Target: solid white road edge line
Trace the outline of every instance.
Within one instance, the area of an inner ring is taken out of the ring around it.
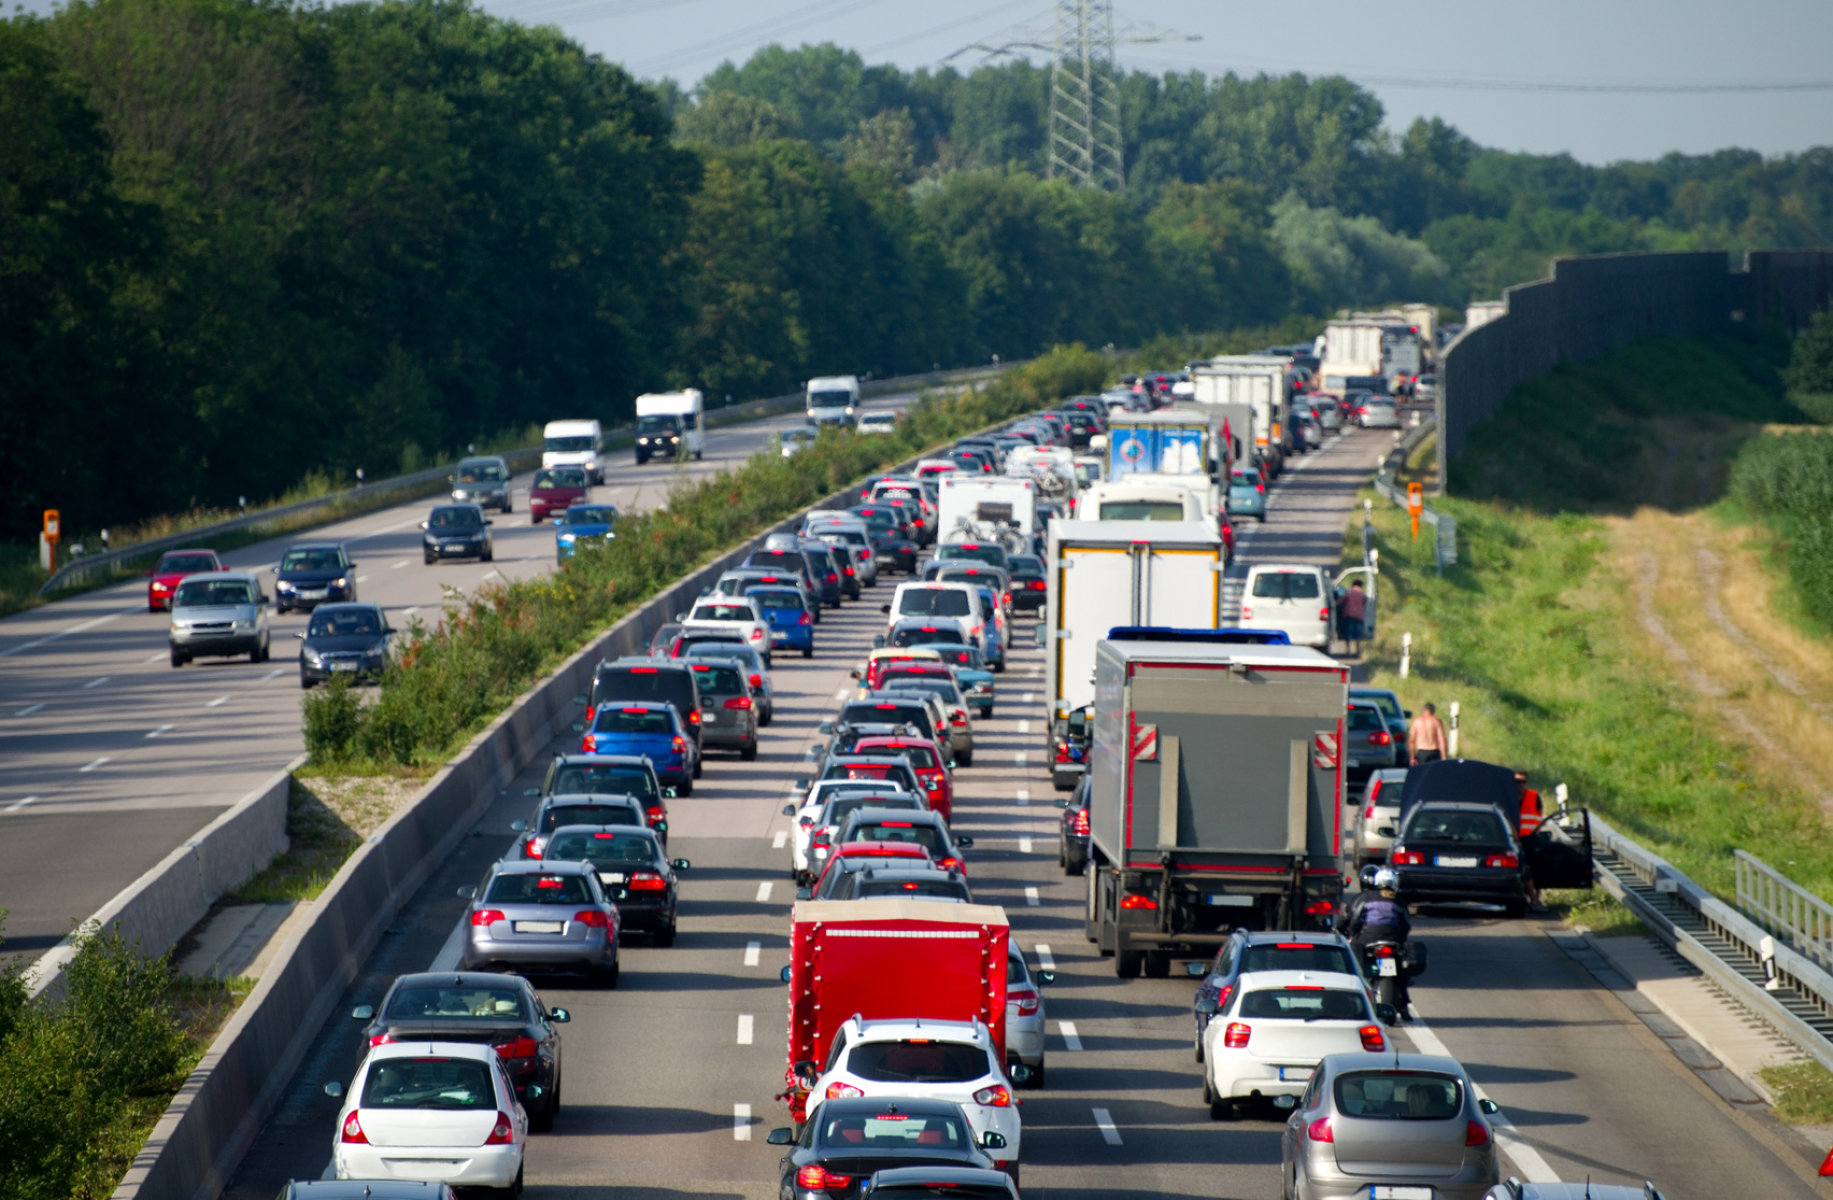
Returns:
[[[170,731],[175,727],[169,723],[156,728],[150,731],[145,735],[148,740],[157,739],[165,733]]]
[[[733,1133],[736,1141],[747,1142],[751,1141],[751,1131],[752,1109],[749,1103],[738,1102],[733,1105],[734,1120]]]
[[[754,1045],[754,1014],[739,1014],[737,1020],[737,1030],[736,1045]]]
[[[1560,1182],[1560,1177],[1508,1119],[1504,1112],[1487,1115],[1500,1146],[1521,1170],[1527,1182],[1538,1183]],[[1409,1020],[1404,1028],[1424,1053],[1451,1058],[1455,1058],[1425,1023],[1416,1006],[1408,1004]],[[1472,1088],[1479,1098],[1488,1098],[1484,1090],[1472,1081]]]
[[[94,760],[80,768],[78,773],[87,773],[92,772],[110,761],[110,757],[104,756]]]
[[[758,966],[761,952],[761,942],[748,942],[744,954],[743,965],[750,967]]]
[[[1091,1110],[1095,1121],[1106,1143],[1115,1146],[1122,1145],[1122,1139],[1109,1110],[1102,1107],[1096,1107]]]
[[[1060,1033],[1065,1043],[1066,1049],[1073,1052],[1079,1052],[1084,1049],[1074,1021],[1058,1020]]]
[[[788,835],[788,831],[784,830],[778,830],[773,837],[772,849],[779,850],[786,848]]]
[[[89,690],[110,682],[111,677],[103,676],[83,685],[83,690]]]
[[[206,704],[206,708],[213,708],[221,706],[225,704],[231,699],[231,695],[224,695],[216,698]]]
[[[70,635],[86,631],[117,619],[121,616],[142,611],[142,606],[137,606],[112,614],[92,619],[0,652],[0,658],[6,658],[35,648]]]
[[[16,715],[18,717],[23,717],[31,715],[45,708],[46,703],[37,703],[20,710]],[[164,658],[164,655],[159,656]]]
[[[26,797],[12,804],[5,809],[5,813],[11,813],[19,811],[37,801],[39,797],[35,795]]]

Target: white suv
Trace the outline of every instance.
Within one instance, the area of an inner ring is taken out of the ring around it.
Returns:
[[[837,1029],[827,1065],[811,1090],[811,1098],[835,1099],[844,1096],[901,1096],[954,1101],[962,1106],[978,1141],[991,1131],[1003,1135],[1006,1145],[985,1151],[1018,1184],[1022,1125],[1013,1083],[1030,1079],[1030,1069],[1016,1064],[1009,1079],[987,1026],[978,1020],[970,1022],[909,1019],[864,1020],[855,1015]]]

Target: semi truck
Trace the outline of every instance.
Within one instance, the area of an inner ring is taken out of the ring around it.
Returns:
[[[851,426],[856,418],[860,401],[860,384],[857,376],[821,377],[810,379],[806,386],[806,419],[811,425],[834,424]]]
[[[984,1023],[1003,1062],[1005,1056],[1008,920],[998,906],[877,898],[847,901],[798,901],[792,913],[791,960],[781,976],[790,987],[785,1099],[797,1123],[806,1120],[807,1081],[817,1076],[827,1061],[836,1028],[855,1014],[867,1019],[920,1018]]]
[[[673,459],[684,456],[699,460],[703,453],[704,397],[699,389],[687,389],[679,392],[646,394],[636,397],[635,409],[638,420],[635,447],[635,462],[640,465],[655,457]]]
[[[1234,927],[1299,930],[1329,927],[1344,888],[1340,865],[1343,740],[1350,670],[1319,652],[1302,647],[1242,644],[1220,630],[1212,641],[1177,630],[1177,640],[1153,640],[1151,630],[1131,630],[1128,640],[1100,640],[1095,647],[1089,795],[1090,856],[1085,934],[1113,959],[1118,977],[1167,975],[1174,956],[1208,957]]]

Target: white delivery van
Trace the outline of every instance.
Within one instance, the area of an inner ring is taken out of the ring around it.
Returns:
[[[939,477],[937,542],[993,542],[1004,546],[1009,554],[1028,553],[1035,524],[1037,487],[1034,479],[1005,476],[976,476],[955,473]]]
[[[703,454],[704,398],[699,389],[689,389],[679,392],[647,394],[636,397],[637,433],[635,447],[635,461],[640,466],[654,456],[671,461],[682,455],[698,460]]]
[[[810,379],[806,386],[806,415],[809,422],[816,425],[832,423],[851,426],[857,414],[860,401],[860,384],[857,376],[822,377]]]
[[[543,430],[544,444],[542,462],[544,468],[570,466],[585,467],[591,484],[603,484],[604,476],[600,456],[603,449],[603,435],[600,422],[596,420],[573,419],[549,422]]]
[[[1308,564],[1274,563],[1250,567],[1242,590],[1239,627],[1283,631],[1294,646],[1307,646],[1328,654],[1334,627],[1334,584],[1366,571],[1356,567],[1333,579],[1327,571]]]

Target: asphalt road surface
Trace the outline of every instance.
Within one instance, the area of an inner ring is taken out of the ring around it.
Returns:
[[[176,671],[168,664],[167,614],[147,612],[145,583],[126,583],[51,604],[0,621],[0,896],[6,952],[37,954],[49,949],[135,879],[302,752],[296,634],[309,618],[297,613],[272,618],[272,662],[203,659]],[[524,493],[533,472],[519,476],[513,514],[492,514],[495,561],[422,563],[419,525],[436,499],[424,499],[225,553],[231,567],[267,571],[291,543],[312,540],[343,541],[357,564],[358,599],[383,604],[397,627],[413,616],[436,622],[447,587],[469,592],[488,580],[526,578],[554,569],[553,525],[530,525]],[[592,495],[631,513],[663,504],[678,472],[671,462],[635,466],[631,450],[606,455],[606,483]],[[707,432],[703,459],[680,469],[690,480],[742,462],[779,430],[803,424],[799,413]],[[899,408],[915,396],[907,392],[866,401],[866,409]]]
[[[779,1153],[763,1135],[788,1120],[781,1101],[787,1000],[777,972],[787,962],[789,820],[780,814],[819,721],[832,712],[879,624],[877,592],[827,618],[814,660],[786,659],[775,673],[777,708],[755,764],[715,755],[693,797],[671,802],[671,854],[693,861],[681,884],[681,937],[670,950],[631,942],[617,990],[588,989],[562,977],[536,979],[548,1003],[565,1006],[563,1107],[553,1132],[532,1138],[526,1165],[529,1200],[670,1200],[681,1195],[775,1198]],[[1024,1093],[1025,1194],[1033,1200],[1154,1196],[1277,1197],[1280,1124],[1269,1111],[1224,1124],[1209,1121],[1191,1051],[1191,979],[1121,979],[1080,933],[1084,880],[1064,876],[1056,863],[1057,797],[1036,755],[1043,668],[1021,622],[1011,668],[999,677],[998,718],[976,724],[976,766],[957,771],[956,828],[977,838],[968,868],[977,899],[1002,905],[1032,966],[1055,966],[1060,980],[1047,990],[1049,1087]],[[1556,949],[1540,923],[1459,914],[1422,916],[1417,935],[1433,944],[1431,971],[1413,990],[1421,1022],[1401,1040],[1457,1054],[1511,1123],[1509,1169],[1520,1176],[1634,1184],[1650,1178],[1673,1200],[1817,1195],[1765,1126],[1714,1098],[1633,1016]],[[539,778],[539,763],[518,780],[406,908],[340,1006],[375,1003],[395,974],[455,963],[453,936],[464,905],[455,893],[511,847],[510,822],[530,812],[520,787]],[[268,1200],[288,1177],[319,1178],[330,1158],[337,1104],[322,1094],[326,1081],[348,1083],[361,1054],[359,1023],[335,1016],[319,1037],[228,1189],[229,1200]],[[1378,439],[1353,434],[1289,477],[1281,497],[1342,530],[1354,495],[1331,466],[1371,460]],[[1247,554],[1290,559],[1298,549],[1255,538]]]

